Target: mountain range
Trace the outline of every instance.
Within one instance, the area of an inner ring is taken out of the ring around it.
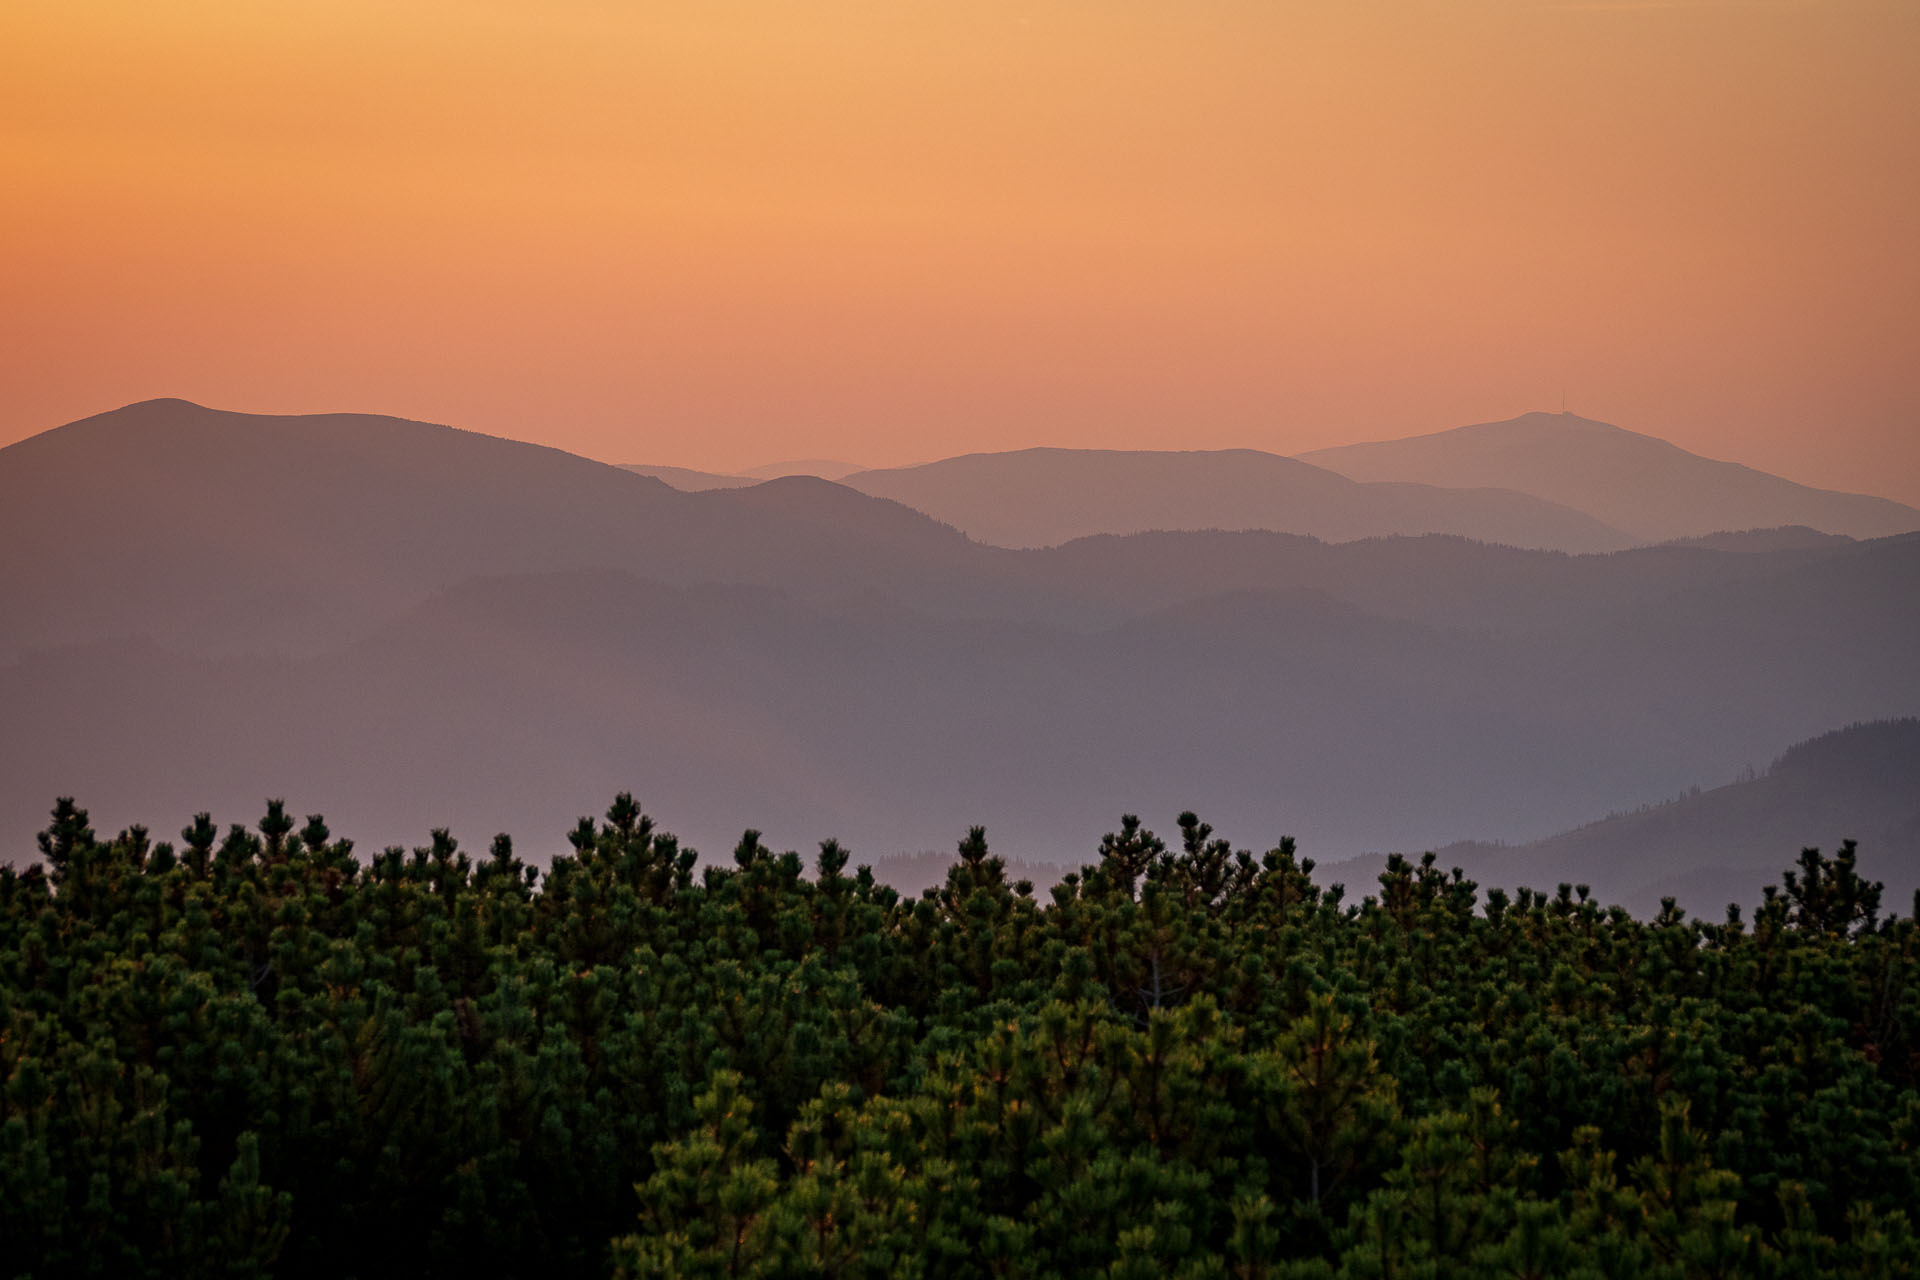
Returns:
[[[794,477],[811,477],[836,481],[865,469],[855,464],[825,459],[800,459],[760,465],[739,473],[718,473],[680,467],[639,464],[621,464],[621,469],[661,480],[680,490],[694,492],[720,488],[740,488],[770,480]]]
[[[1656,438],[1574,415],[1537,413],[1398,440],[1355,444],[1305,453],[1301,459],[1360,482],[1377,483],[1414,481],[1452,487],[1504,487],[1572,507],[1644,541],[1661,541],[1725,532],[1796,524],[1864,539],[1920,530],[1920,511],[1888,499],[1812,488],[1736,463],[1703,458]]]
[[[223,412],[176,400],[148,401],[57,428],[0,451],[0,654],[101,637],[143,636],[186,652],[324,652],[395,616],[433,591],[480,575],[614,567],[666,582],[739,581],[831,595],[900,586],[973,549],[961,535],[907,511],[842,490],[793,512],[780,510],[790,486],[824,488],[827,482],[795,478],[739,493],[687,494],[657,481],[554,449],[420,422],[367,415],[268,416]],[[874,528],[848,527],[847,502],[856,503]]]
[[[908,506],[812,476],[695,493],[558,451],[420,423],[363,416],[255,417],[162,400],[102,414],[0,451],[0,718],[0,834],[24,852],[54,795],[78,794],[102,824],[255,818],[263,796],[283,796],[371,846],[451,824],[472,843],[506,829],[534,854],[559,848],[575,817],[632,788],[669,829],[716,853],[752,824],[788,847],[838,835],[864,860],[940,847],[985,822],[999,850],[1033,864],[1077,864],[1125,811],[1165,826],[1190,807],[1237,841],[1261,847],[1291,833],[1323,864],[1370,849],[1435,847],[1469,839],[1522,843],[1719,778],[1840,724],[1920,713],[1920,536],[1860,540],[1794,533],[1576,555],[1432,535],[1337,542],[1266,530],[1131,533],[1024,551],[984,545]],[[1784,867],[1804,837],[1784,835],[1750,862]]]
[[[908,468],[853,473],[843,483],[866,493],[901,502],[962,530],[979,541],[1009,547],[1044,547],[1095,534],[1126,534],[1152,530],[1259,529],[1310,535],[1334,542],[1397,535],[1453,534],[1488,542],[1579,552],[1613,550],[1632,545],[1636,539],[1575,509],[1506,488],[1443,488],[1421,483],[1360,483],[1306,462],[1249,449],[1162,452],[1070,449],[1029,449],[1013,452],[973,454]]]
[[[1525,548],[1591,552],[1797,526],[1811,533],[1870,538],[1920,530],[1920,511],[1887,499],[1815,489],[1737,464],[1703,458],[1658,439],[1572,414],[1531,413],[1511,420],[1469,426],[1402,440],[1357,444],[1289,458],[1256,450],[1136,451],[1043,448],[966,455],[911,467],[861,471],[842,464],[780,464],[736,477],[667,467],[629,467],[689,491],[742,486],[761,475],[805,470],[920,510],[986,544],[1042,548],[1090,535],[1166,530],[1266,530],[1298,533],[1336,542],[1397,535],[1448,534]]]

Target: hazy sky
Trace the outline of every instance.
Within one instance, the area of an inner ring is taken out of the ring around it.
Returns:
[[[825,0],[0,0],[0,443],[126,401],[168,394],[260,412],[353,409],[406,414],[554,444],[600,458],[728,468],[801,455],[887,464],[1030,444],[1311,448],[1560,406],[1810,482],[1920,500],[1920,4],[1910,0]]]

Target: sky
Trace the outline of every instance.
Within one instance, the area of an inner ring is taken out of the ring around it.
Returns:
[[[0,0],[0,444],[132,400],[171,395],[250,412],[392,412],[555,445],[598,458],[729,470],[796,456],[890,465],[1026,445],[1309,449],[1562,407],[1818,485],[1920,499],[1920,3],[1896,0],[205,0]]]

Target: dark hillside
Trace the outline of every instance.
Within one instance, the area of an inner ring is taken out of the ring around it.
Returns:
[[[1780,847],[1836,849],[1846,838],[1858,841],[1861,872],[1886,884],[1888,903],[1905,905],[1920,888],[1920,720],[1908,718],[1857,724],[1796,744],[1761,775],[1612,816],[1539,841],[1507,846],[1465,842],[1438,850],[1441,866],[1460,866],[1483,880],[1551,889],[1560,882],[1589,884],[1596,896],[1650,917],[1668,895],[1696,914],[1715,917],[1730,902],[1751,902],[1772,876],[1769,852]],[[1378,856],[1328,867],[1329,877],[1367,880],[1385,863]]]
[[[70,424],[0,450],[0,654],[49,644],[141,635],[192,653],[322,652],[465,578],[510,573],[620,568],[665,581],[760,582],[801,594],[850,595],[924,580],[929,545],[956,542],[936,525],[887,504],[845,495],[828,519],[775,496],[737,501],[729,493],[687,494],[648,478],[552,449],[429,424],[367,415],[264,416],[222,412],[169,399],[146,402]],[[865,527],[846,500],[866,504],[879,518]]]
[[[940,616],[1006,618],[1095,627],[1222,591],[1317,589],[1389,617],[1493,630],[1584,625],[1616,608],[1847,552],[1844,544],[1738,555],[1670,546],[1596,557],[1527,552],[1447,537],[1371,539],[1337,545],[1267,532],[1156,534],[1086,539],[1052,551],[1017,553],[977,545],[900,505],[802,476],[739,489],[693,494],[559,451],[422,423],[359,415],[279,417],[225,413],[177,401],[153,401],[89,418],[0,451],[0,657],[48,644],[143,636],[191,653],[323,652],[465,578],[511,573],[615,568],[660,581],[758,584],[824,603],[879,597]]]

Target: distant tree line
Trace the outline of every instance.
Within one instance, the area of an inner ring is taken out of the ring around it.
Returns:
[[[28,1277],[103,1276],[1528,1277],[1912,1275],[1920,1256],[1910,1212],[1920,1201],[1920,933],[1857,874],[1851,845],[1830,859],[1808,850],[1748,920],[1636,919],[1572,886],[1510,894],[1398,858],[1359,902],[1317,883],[1289,840],[1260,856],[1233,847],[1188,813],[1167,842],[1130,817],[1042,904],[972,830],[942,886],[903,900],[828,840],[808,867],[746,833],[728,867],[702,866],[623,794],[543,872],[518,859],[504,836],[476,858],[439,830],[427,846],[360,858],[316,816],[301,824],[276,801],[256,827],[220,830],[203,814],[169,844],[136,827],[105,840],[63,799],[26,870],[0,869],[0,1272]]]

